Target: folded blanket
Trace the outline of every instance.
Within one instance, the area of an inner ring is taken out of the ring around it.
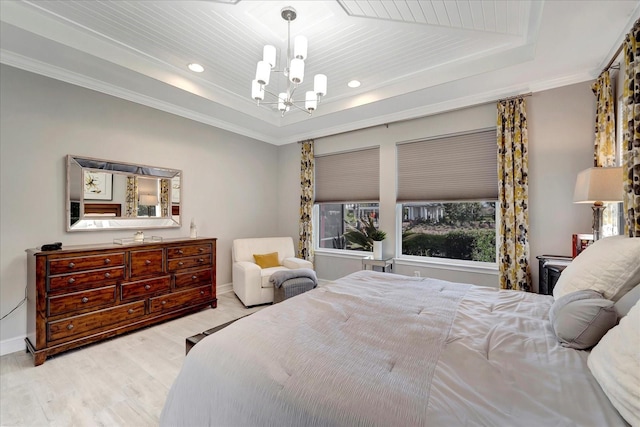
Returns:
[[[311,269],[306,268],[297,269],[281,270],[275,272],[271,275],[269,280],[273,285],[275,287],[280,287],[282,283],[289,279],[305,277],[313,280],[314,284],[317,284],[317,277],[315,271]]]

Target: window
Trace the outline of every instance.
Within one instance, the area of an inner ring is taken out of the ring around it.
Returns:
[[[481,201],[481,202],[411,203],[402,205],[402,234],[401,251],[402,255],[430,257],[496,263],[496,201]]]
[[[379,215],[379,166],[380,152],[379,147],[376,147],[315,157],[315,196],[316,208],[314,212],[314,228],[316,235],[316,248],[344,250],[371,250],[368,245],[360,246],[349,232],[360,229],[365,222],[373,221],[376,227]]]
[[[498,195],[496,140],[495,128],[462,134],[445,136],[421,141],[397,144],[398,181],[397,200],[401,207],[400,227],[402,231],[401,255],[496,263],[496,207]]]
[[[327,203],[318,205],[318,229],[318,248],[349,250],[372,250],[369,248],[363,248],[344,234],[349,231],[361,228],[364,222],[372,219],[376,227],[379,216],[379,207],[378,203],[347,203],[341,204]]]

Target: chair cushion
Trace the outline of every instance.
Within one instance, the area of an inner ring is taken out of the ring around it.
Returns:
[[[278,252],[274,252],[266,254],[253,254],[253,256],[257,265],[264,269],[265,268],[276,267],[280,265],[278,257]]]

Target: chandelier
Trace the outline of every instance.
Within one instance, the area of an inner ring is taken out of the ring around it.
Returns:
[[[257,105],[277,105],[283,116],[293,107],[311,114],[317,108],[322,96],[326,95],[327,87],[327,77],[323,74],[315,74],[314,79],[314,90],[305,92],[304,107],[301,101],[294,100],[294,93],[304,79],[304,61],[307,56],[307,38],[300,35],[295,37],[292,57],[291,52],[291,43],[290,26],[292,21],[296,19],[297,14],[293,7],[288,6],[281,10],[281,17],[287,21],[287,53],[286,64],[282,70],[274,70],[274,72],[283,74],[287,79],[287,87],[286,92],[274,93],[266,89],[269,84],[271,71],[276,66],[276,48],[272,45],[265,45],[263,51],[263,59],[257,63],[256,77],[252,82],[252,98],[257,101]],[[273,102],[263,102],[266,93],[275,98]]]

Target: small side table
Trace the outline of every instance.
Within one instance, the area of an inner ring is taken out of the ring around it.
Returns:
[[[372,257],[362,258],[362,266],[363,270],[368,270],[366,269],[374,270],[374,267],[380,267],[382,270],[382,272],[386,272],[388,267],[391,270],[393,267],[393,258],[377,259],[373,259]]]
[[[572,260],[573,258],[569,256],[547,255],[541,255],[536,257],[539,261],[539,286],[538,293],[541,294],[552,295],[554,287],[562,272]]]

